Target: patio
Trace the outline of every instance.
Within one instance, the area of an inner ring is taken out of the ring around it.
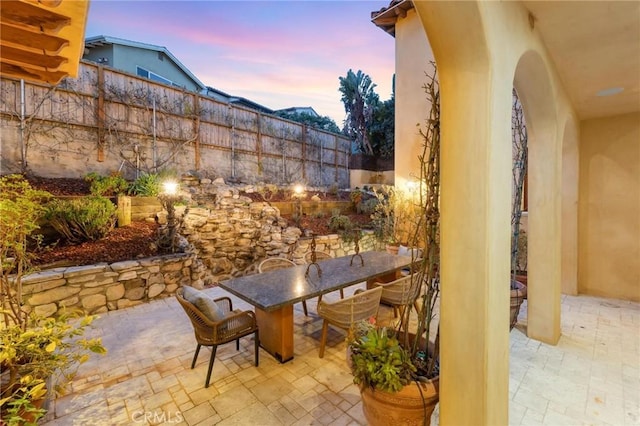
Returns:
[[[194,371],[189,368],[196,345],[191,326],[184,312],[173,297],[122,310],[109,312],[96,321],[93,333],[101,336],[109,354],[103,357],[95,356],[82,366],[68,394],[51,403],[46,425],[117,425],[134,424],[225,425],[257,425],[366,424],[362,411],[359,392],[346,365],[344,335],[330,327],[324,360],[317,357],[322,322],[315,312],[317,299],[309,300],[310,316],[305,318],[300,304],[295,305],[295,359],[282,365],[261,349],[259,368],[253,366],[252,338],[243,338],[239,352],[230,344],[219,347],[209,389],[203,387],[210,351],[203,348]],[[562,295],[562,336],[557,346],[550,346],[527,338],[520,327],[526,319],[526,300],[520,313],[520,325],[510,333],[509,425],[549,424],[554,425],[637,425],[640,420],[640,303],[581,296]],[[230,294],[219,288],[205,290],[213,297]],[[232,296],[235,308],[251,309],[243,302]],[[389,319],[392,310],[383,308],[380,315]],[[357,286],[346,290],[350,295]],[[338,297],[337,292],[325,297]]]

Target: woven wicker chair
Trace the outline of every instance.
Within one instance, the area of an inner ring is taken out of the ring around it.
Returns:
[[[417,300],[420,288],[420,283],[416,276],[409,275],[406,275],[393,281],[386,283],[376,282],[372,284],[374,286],[382,288],[381,302],[392,306],[394,310],[394,317],[398,318],[398,309],[400,313],[404,319],[402,314],[407,306],[411,307],[412,305],[419,313],[419,308]]]
[[[316,261],[326,260],[327,259],[331,259],[332,257],[329,253],[318,251],[315,252],[316,257]],[[309,264],[310,263],[312,262],[311,257],[312,257],[312,253],[311,252],[307,252],[304,257],[305,262]],[[344,299],[344,290],[340,288],[340,297]],[[320,302],[323,296],[319,296],[318,302]]]
[[[324,319],[323,323],[319,353],[319,357],[323,359],[329,323],[330,324],[345,330],[349,329],[353,323],[362,320],[366,320],[372,317],[377,317],[382,291],[382,287],[377,287],[369,290],[358,292],[352,296],[330,303],[321,300],[318,305],[318,315]]]
[[[275,257],[265,259],[258,265],[258,269],[259,273],[261,273],[274,270],[287,268],[296,266],[295,262],[285,258]],[[305,316],[308,316],[308,311],[306,301],[302,301],[303,309]]]
[[[210,320],[195,306],[183,297],[183,291],[181,287],[176,293],[176,298],[187,314],[192,323],[197,343],[197,346],[190,369],[194,368],[201,346],[211,346],[212,350],[205,383],[206,389],[209,385],[212,369],[218,345],[236,341],[236,350],[239,350],[239,339],[250,334],[254,334],[255,344],[255,366],[259,366],[259,332],[254,312],[233,310],[231,299],[227,297],[213,299],[223,312],[225,316],[223,320],[216,322]]]

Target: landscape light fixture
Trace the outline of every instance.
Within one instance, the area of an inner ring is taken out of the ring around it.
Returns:
[[[163,189],[163,193],[170,196],[175,195],[178,193],[178,184],[177,182],[172,180],[167,180],[169,181],[164,181],[162,185]]]

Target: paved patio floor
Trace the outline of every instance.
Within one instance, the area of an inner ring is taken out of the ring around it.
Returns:
[[[189,367],[196,346],[190,322],[174,298],[167,298],[131,308],[101,315],[92,333],[102,337],[109,354],[103,357],[95,356],[82,366],[67,395],[51,402],[47,425],[134,425],[154,424],[199,425],[356,425],[365,424],[358,390],[345,363],[344,333],[330,327],[325,358],[318,358],[319,339],[322,322],[316,314],[315,300],[309,300],[310,316],[305,318],[300,304],[295,305],[295,359],[282,365],[261,349],[259,367],[253,366],[253,341],[251,337],[242,339],[239,352],[233,343],[218,347],[210,388],[203,388],[210,350],[202,349],[195,370]],[[562,296],[562,336],[557,346],[551,346],[528,339],[522,331],[522,323],[526,321],[526,300],[520,315],[521,324],[511,332],[509,425],[640,425],[640,304],[623,301],[582,296]],[[219,288],[205,290],[213,297],[230,294]],[[251,309],[248,305],[233,296],[234,308]],[[390,316],[390,309],[381,313]]]

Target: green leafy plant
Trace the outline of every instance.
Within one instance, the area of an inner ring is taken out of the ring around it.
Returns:
[[[131,195],[134,195],[150,197],[157,196],[160,192],[160,178],[158,174],[151,173],[149,174],[143,174],[137,178],[134,182],[132,182],[128,189],[128,193]]]
[[[407,296],[409,300],[394,328],[379,327],[374,323],[361,323],[352,328],[347,341],[351,354],[351,367],[355,382],[363,386],[391,392],[398,391],[412,380],[425,381],[431,380],[436,381],[439,374],[439,327],[434,328],[440,287],[439,264],[439,235],[440,215],[439,210],[440,188],[439,171],[440,157],[439,108],[439,93],[434,72],[424,89],[432,106],[425,130],[420,132],[423,137],[423,152],[419,155],[420,165],[419,185],[412,194],[386,187],[377,193],[379,207],[372,216],[378,227],[376,231],[384,241],[407,241],[409,246],[421,249],[411,251],[413,259]],[[414,305],[418,315],[411,316]],[[419,252],[423,253],[420,258],[416,257]],[[432,334],[436,336],[431,343]],[[403,228],[396,225],[409,226]]]
[[[335,214],[328,220],[328,226],[331,231],[336,232],[341,232],[350,231],[353,227],[353,225],[350,218],[347,216],[339,214]]]
[[[108,176],[102,176],[95,172],[91,172],[85,176],[84,180],[90,183],[90,191],[92,195],[99,196],[114,196],[126,192],[130,184],[118,173],[113,173]]]
[[[375,212],[378,207],[380,201],[376,198],[370,198],[360,203],[359,209],[361,214],[363,214],[371,216]]]
[[[28,246],[39,228],[39,222],[46,212],[43,205],[52,196],[47,192],[33,189],[28,182],[20,175],[6,175],[0,178],[0,307],[2,307],[2,317],[5,325],[18,325],[21,329],[26,330],[27,314],[22,304],[22,277],[30,271],[31,254],[28,250]]]
[[[29,420],[35,423],[45,412],[38,402],[44,398],[49,391],[58,394],[64,393],[66,385],[72,379],[80,364],[87,361],[90,353],[105,354],[106,350],[99,339],[86,339],[82,337],[86,330],[91,324],[95,316],[85,316],[80,318],[76,315],[64,313],[56,318],[44,318],[33,315],[29,317],[26,331],[16,324],[0,329],[0,364],[4,378],[0,392],[0,406],[2,421],[8,425],[22,425]],[[54,389],[46,389],[47,381],[58,384]]]
[[[0,311],[1,315],[0,326],[0,408],[1,423],[9,425],[34,424],[44,413],[38,403],[46,394],[46,383],[49,378],[57,378],[59,374],[67,378],[72,372],[75,362],[85,362],[87,352],[105,353],[99,340],[79,339],[94,317],[83,318],[79,323],[70,322],[71,317],[64,313],[56,318],[42,318],[29,314],[23,302],[22,278],[32,271],[28,243],[37,233],[39,220],[47,213],[43,205],[50,197],[49,193],[33,189],[21,175],[9,175],[0,178]]]
[[[53,199],[47,206],[46,218],[58,234],[67,242],[74,244],[80,243],[86,241],[98,240],[108,234],[114,228],[116,217],[116,208],[110,200],[106,198],[97,196],[68,200]]]
[[[419,203],[419,194],[415,191],[404,190],[390,186],[382,186],[380,189],[374,192],[377,202],[371,215],[372,223],[375,234],[379,241],[386,244],[408,244],[418,227],[418,223],[421,218],[421,207]]]
[[[363,199],[363,195],[362,191],[357,188],[350,192],[350,199],[353,204],[357,212],[358,208],[358,207],[360,203],[361,203]]]
[[[395,330],[384,327],[376,327],[374,320],[358,322],[350,331],[348,342],[351,353],[351,370],[354,377],[354,383],[388,392],[398,392],[406,385],[410,383],[416,370],[411,360],[410,352],[401,346],[396,336]]]

